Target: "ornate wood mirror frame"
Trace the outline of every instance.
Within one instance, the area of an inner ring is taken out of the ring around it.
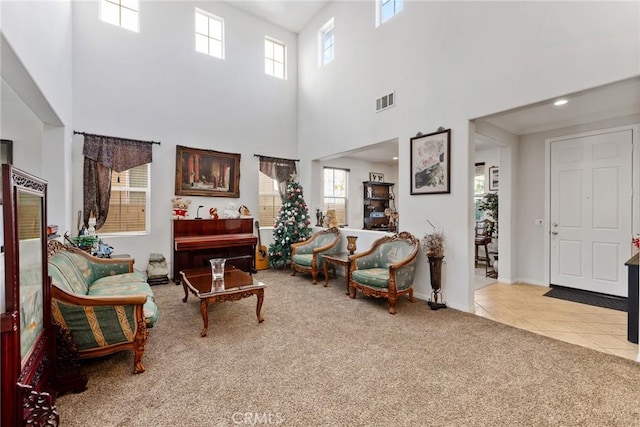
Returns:
[[[1,413],[0,424],[10,426],[26,424],[33,425],[58,425],[59,417],[53,402],[55,394],[49,387],[55,358],[55,335],[51,321],[51,304],[46,252],[46,228],[47,182],[6,164],[2,164],[2,207],[4,219],[3,229],[5,248],[5,275],[4,298],[0,299],[1,363],[2,384],[0,389]]]

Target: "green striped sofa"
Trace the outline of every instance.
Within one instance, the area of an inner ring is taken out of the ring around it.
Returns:
[[[70,331],[77,346],[80,358],[97,357],[124,350],[132,350],[134,355],[134,373],[142,373],[145,369],[142,360],[148,334],[148,328],[152,327],[158,318],[158,311],[151,288],[146,281],[145,273],[133,272],[133,260],[106,259],[94,257],[76,248],[68,247],[55,240],[48,243],[48,271],[51,281],[52,316],[55,323]]]
[[[389,313],[396,314],[396,302],[403,294],[408,294],[410,301],[414,303],[412,286],[415,275],[419,242],[411,233],[402,232],[391,236],[386,236],[376,240],[368,250],[351,256],[350,275],[349,285],[351,298],[356,298],[356,290],[360,290],[364,295],[389,299]]]

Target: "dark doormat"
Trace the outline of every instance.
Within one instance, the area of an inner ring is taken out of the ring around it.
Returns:
[[[554,287],[543,295],[545,296],[580,303],[621,311],[628,312],[628,303],[627,298],[605,295],[587,291],[563,287]]]

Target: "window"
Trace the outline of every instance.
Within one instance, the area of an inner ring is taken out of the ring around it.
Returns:
[[[105,224],[99,229],[99,234],[140,234],[149,232],[150,214],[150,164],[146,164],[118,173],[112,171],[109,210]]]
[[[347,219],[348,217],[347,209],[348,197],[348,180],[349,170],[325,167],[324,170],[324,209],[335,209],[336,215],[339,225],[348,225]]]
[[[322,66],[326,65],[334,59],[334,18],[331,18],[320,30],[318,39],[319,41],[319,65]]]
[[[108,23],[133,31],[138,32],[139,28],[138,16],[139,12],[139,4],[138,0],[101,0],[101,20]]]
[[[261,226],[273,226],[281,205],[281,197],[278,188],[277,180],[271,178],[267,175],[259,171],[259,213],[258,217]]]
[[[204,53],[224,60],[224,20],[221,18],[196,8],[195,15],[195,47],[196,51]]]
[[[266,37],[265,40],[265,74],[282,79],[286,79],[286,69],[285,65],[286,61],[286,47],[282,42]]]
[[[478,203],[482,200],[485,193],[485,163],[476,163],[475,166],[474,189],[475,220],[480,222],[483,218],[483,212],[478,209]]]
[[[376,14],[377,19],[376,26],[378,26],[384,23],[397,14],[403,9],[403,0],[377,0],[376,3],[377,7]]]

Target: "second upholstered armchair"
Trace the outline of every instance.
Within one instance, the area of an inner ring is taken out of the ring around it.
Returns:
[[[380,298],[386,298],[389,302],[389,313],[396,314],[396,303],[400,296],[407,294],[409,298],[413,303],[413,283],[416,267],[419,242],[413,235],[407,232],[402,232],[391,236],[386,236],[376,240],[368,250],[351,256],[350,291],[351,298],[356,298],[356,290],[360,290],[365,295]]]
[[[292,276],[297,272],[311,273],[313,284],[317,283],[318,272],[322,270],[323,261],[322,256],[324,254],[334,253],[338,251],[341,234],[338,228],[331,228],[317,232],[304,242],[298,242],[291,245],[292,252],[291,257],[291,264]]]

